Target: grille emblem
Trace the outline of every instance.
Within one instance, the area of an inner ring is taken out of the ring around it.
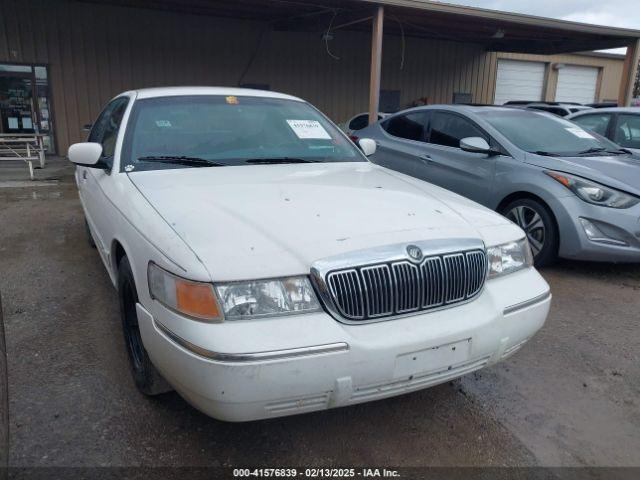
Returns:
[[[408,255],[411,260],[415,262],[419,262],[422,260],[423,256],[422,250],[417,246],[413,245],[409,245],[406,249]]]

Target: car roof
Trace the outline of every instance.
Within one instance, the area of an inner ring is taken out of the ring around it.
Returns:
[[[494,111],[513,111],[518,108],[514,106],[486,105],[456,104],[434,104],[436,105],[431,105],[415,107],[411,109],[405,110],[403,112],[409,111],[430,110],[434,109],[472,113],[480,112],[489,110]]]
[[[135,93],[138,99],[175,96],[192,95],[247,96],[254,97],[283,99],[299,101],[303,101],[302,99],[289,95],[271,91],[241,88],[227,87],[189,86],[182,86],[178,87],[165,87],[147,88],[131,91],[131,93]]]
[[[394,116],[414,112],[434,110],[450,111],[470,115],[486,112],[528,112],[532,114],[536,114],[549,115],[549,113],[533,109],[529,109],[522,105],[480,105],[458,104],[436,104],[432,105],[420,106],[403,110],[395,113]]]
[[[614,113],[631,113],[640,115],[640,107],[611,107],[607,108],[603,108],[593,109],[588,110],[588,113],[596,113],[596,114],[609,112]],[[575,117],[583,115],[587,113],[587,111],[579,111],[570,116]]]
[[[526,107],[544,107],[555,108],[559,107],[564,108],[569,108],[584,110],[590,110],[593,108],[587,106],[571,103],[556,103],[538,102],[534,102],[536,103],[527,104]]]
[[[370,113],[368,112],[362,112],[353,116],[351,119],[353,119],[356,117],[363,115],[367,115]],[[384,117],[391,115],[391,113],[383,112],[378,112],[378,115]]]

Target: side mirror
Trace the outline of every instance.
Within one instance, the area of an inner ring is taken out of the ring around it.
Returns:
[[[358,140],[358,144],[365,156],[369,157],[375,153],[377,148],[376,142],[372,139],[367,138],[363,138],[363,139]]]
[[[102,145],[98,143],[88,142],[83,142],[71,145],[68,151],[68,157],[71,162],[80,166],[96,168],[104,168],[108,166],[101,160],[102,152]]]
[[[478,137],[467,137],[460,140],[460,147],[463,151],[472,153],[476,153],[487,154],[489,155],[493,153],[490,146],[484,138]]]

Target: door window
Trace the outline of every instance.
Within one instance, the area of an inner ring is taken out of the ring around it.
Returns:
[[[460,148],[460,140],[470,137],[479,137],[484,138],[487,142],[491,142],[487,135],[470,121],[458,115],[452,114],[445,112],[435,112],[431,121],[431,130],[429,143],[451,147]]]
[[[611,114],[604,113],[596,114],[583,115],[571,120],[586,129],[590,130],[603,136],[605,136],[608,129],[611,118]]]
[[[88,140],[90,142],[101,143],[103,150],[102,156],[104,160],[110,164],[114,155],[117,136],[121,122],[129,100],[128,97],[122,97],[113,101],[107,106],[98,119],[91,131]]]
[[[624,147],[636,149],[640,149],[640,115],[624,114],[619,114],[617,125],[614,135],[614,142]]]
[[[395,116],[384,122],[382,126],[390,135],[411,140],[425,142],[427,134],[430,114],[429,112],[415,112],[407,114]]]

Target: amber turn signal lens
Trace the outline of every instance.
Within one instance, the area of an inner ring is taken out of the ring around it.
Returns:
[[[565,187],[570,188],[570,180],[566,177],[555,172],[546,172],[547,174],[565,186]]]
[[[220,313],[216,299],[212,287],[207,284],[199,284],[177,279],[176,282],[176,298],[178,310],[189,315],[202,318],[213,318],[220,317]]]
[[[161,268],[151,261],[148,266],[148,274],[149,290],[151,297],[172,310],[203,321],[222,321],[222,316],[213,287],[210,283],[193,281],[181,278]]]

